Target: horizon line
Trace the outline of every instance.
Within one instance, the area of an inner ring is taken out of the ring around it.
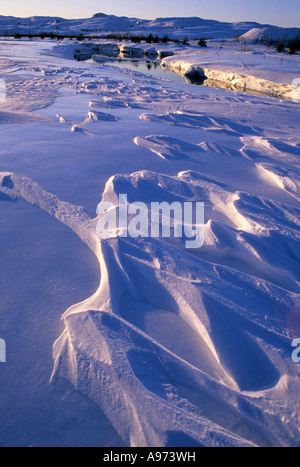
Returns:
[[[267,23],[261,23],[255,20],[247,20],[225,21],[218,20],[211,18],[205,18],[198,16],[193,15],[183,16],[160,16],[153,18],[144,18],[136,16],[132,16],[109,14],[101,12],[97,12],[91,16],[85,17],[79,16],[73,17],[69,17],[50,15],[45,15],[35,14],[27,16],[1,15],[0,13],[0,17],[9,18],[9,17],[14,18],[28,19],[33,18],[53,18],[67,20],[78,20],[93,19],[96,15],[101,14],[105,16],[109,16],[118,18],[122,18],[137,19],[148,21],[153,21],[159,19],[170,19],[191,18],[202,19],[206,21],[214,21],[219,23],[230,24],[250,23],[257,24],[263,26],[271,26],[280,28],[285,29],[300,29],[300,26],[279,26],[275,24]]]

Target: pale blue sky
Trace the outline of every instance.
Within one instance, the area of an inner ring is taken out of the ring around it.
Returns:
[[[18,0],[10,1],[0,0],[0,14],[26,17],[35,15],[54,16],[60,16],[68,18],[74,18],[91,17],[94,13],[101,12],[118,15],[139,17],[147,19],[170,16],[197,16],[207,19],[216,19],[222,21],[254,21],[288,27],[300,27],[300,0],[294,0],[219,0],[120,0],[111,0],[107,1],[97,0]]]

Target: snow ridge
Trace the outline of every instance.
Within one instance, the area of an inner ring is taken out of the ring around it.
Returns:
[[[62,202],[29,179],[5,172],[1,174],[1,192],[12,198],[20,197],[51,214],[73,230],[96,253],[101,269],[101,282],[98,290],[92,297],[68,309],[63,317],[65,330],[54,346],[54,367],[52,381],[59,377],[68,378],[76,388],[96,403],[104,412],[127,444],[134,446],[168,445],[173,433],[182,432],[199,445],[222,446],[285,445],[296,435],[297,425],[294,405],[288,426],[282,422],[279,407],[282,401],[295,397],[296,383],[289,358],[285,357],[290,330],[285,324],[284,313],[271,313],[270,303],[289,304],[291,310],[297,307],[298,294],[225,265],[218,265],[187,252],[180,243],[158,239],[127,239],[117,237],[99,241],[95,227],[98,219],[90,219],[82,208]],[[230,234],[237,250],[240,244],[244,263],[252,257],[262,264],[264,260],[259,257],[257,245],[251,243],[251,235],[263,241],[275,228],[270,217],[254,219],[250,214],[249,206],[259,202],[242,193],[238,197],[216,181],[208,180],[201,173],[183,172],[174,177],[143,171],[127,176],[115,176],[108,181],[101,200],[115,203],[124,187],[130,195],[129,201],[170,198],[185,200],[204,199],[210,208],[210,220],[206,228],[206,251],[222,249],[222,243]],[[281,280],[279,270],[274,282]],[[249,310],[249,299],[254,306]]]

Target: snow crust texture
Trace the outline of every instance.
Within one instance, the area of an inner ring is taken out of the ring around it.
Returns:
[[[28,179],[7,173],[1,173],[1,192],[12,197],[19,197],[39,206],[74,230],[97,256],[101,270],[101,281],[98,291],[86,301],[70,308],[63,317],[66,329],[54,346],[54,365],[53,380],[62,377],[69,379],[77,389],[99,405],[125,441],[132,446],[153,446],[166,444],[173,432],[183,431],[200,445],[274,445],[287,443],[290,437],[297,436],[297,408],[293,405],[284,412],[291,417],[288,426],[282,421],[280,402],[295,397],[297,383],[293,375],[293,363],[288,360],[288,339],[294,330],[289,327],[289,317],[299,305],[299,287],[297,266],[287,253],[296,243],[298,211],[243,192],[233,193],[216,180],[208,180],[202,173],[184,172],[174,177],[143,171],[127,176],[115,176],[107,184],[102,200],[115,202],[124,190],[130,194],[130,201],[173,200],[205,200],[209,221],[205,227],[206,244],[202,253],[207,255],[205,261],[199,252],[185,251],[184,246],[157,239],[134,239],[112,238],[99,242],[95,232],[95,222],[82,209],[60,201]],[[234,257],[241,266],[232,268],[228,259]],[[279,247],[280,265],[273,249],[275,244]],[[274,213],[278,210],[285,214],[274,220]],[[257,275],[246,273],[247,269],[257,271]]]
[[[41,145],[46,142],[43,157],[50,159],[55,180],[53,184],[32,165],[18,166],[26,176],[13,169],[0,171],[0,202],[22,199],[46,212],[71,229],[93,252],[99,264],[101,281],[94,294],[82,302],[73,305],[62,316],[64,330],[54,344],[52,384],[63,377],[101,409],[127,446],[173,446],[178,437],[199,446],[299,446],[299,368],[292,360],[291,340],[300,335],[299,306],[300,281],[299,274],[299,145],[297,119],[299,111],[297,103],[212,89],[190,87],[91,63],[78,65],[65,59],[56,67],[39,54],[18,72],[27,76],[23,91],[28,97],[25,111],[18,95],[11,99],[15,106],[12,113],[4,106],[0,114],[1,132],[11,131],[16,135],[25,127],[29,128],[26,138],[38,138]],[[74,200],[74,193],[59,182],[59,157],[53,162],[47,143],[72,147],[72,157],[80,161],[78,182],[82,199],[100,173],[84,172],[89,163],[106,171],[102,200],[114,204],[112,209],[118,211],[120,194],[127,194],[129,203],[142,202],[149,206],[153,202],[205,202],[205,241],[202,249],[185,249],[184,238],[124,238],[118,233],[100,241],[96,228],[101,216],[94,217]],[[9,73],[12,89],[18,80]],[[57,141],[50,140],[49,133],[57,135]],[[139,165],[138,170],[130,170],[134,163]],[[12,158],[5,166],[14,167]],[[29,135],[34,124],[34,137]]]

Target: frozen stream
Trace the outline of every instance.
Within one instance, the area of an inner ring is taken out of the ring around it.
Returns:
[[[93,61],[99,63],[103,65],[115,66],[121,69],[128,69],[133,71],[137,71],[144,74],[150,75],[156,78],[160,78],[165,79],[178,83],[190,83],[190,80],[170,70],[165,69],[160,66],[160,62],[158,61],[135,59],[108,58],[107,58],[103,56],[96,59],[94,56]]]

